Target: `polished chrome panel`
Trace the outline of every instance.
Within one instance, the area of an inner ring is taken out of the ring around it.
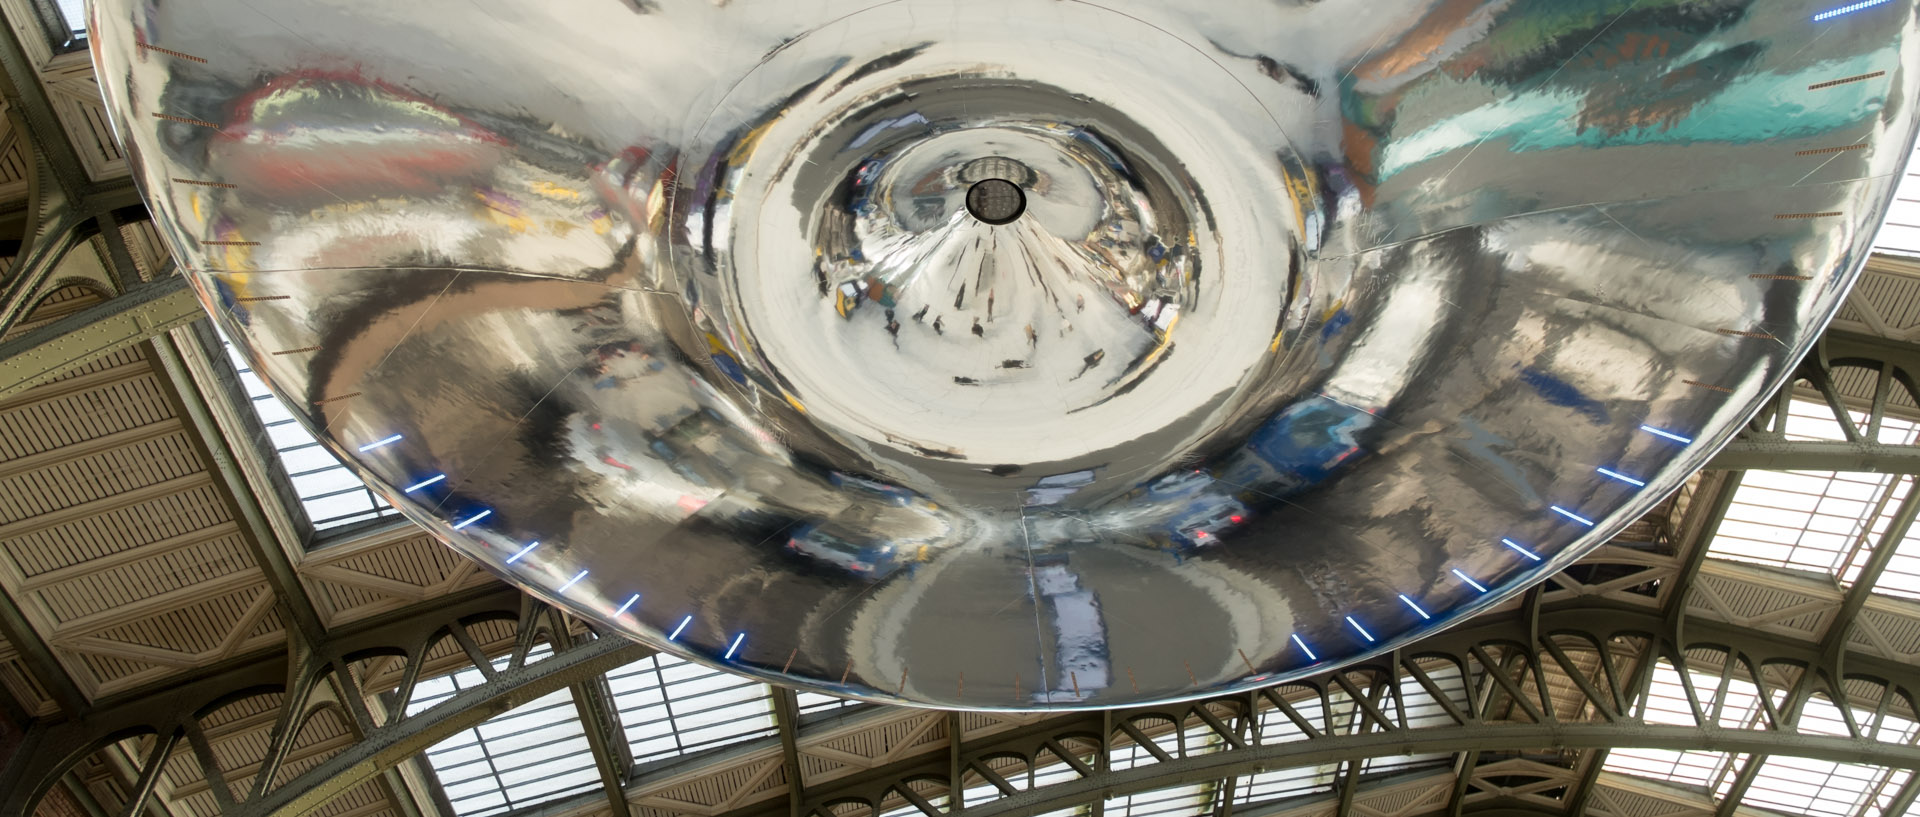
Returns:
[[[1104,706],[1246,688],[1409,644],[1561,569],[1681,484],[1785,378],[1853,281],[1914,138],[1914,0],[1106,0],[571,0],[396,3],[389,0],[96,0],[93,42],[102,87],[164,233],[213,312],[280,395],[405,513],[509,580],[629,637],[773,681],[883,701],[1004,709]]]

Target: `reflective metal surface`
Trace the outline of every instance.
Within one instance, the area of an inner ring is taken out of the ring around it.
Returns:
[[[1068,1],[480,0],[463,4],[279,0],[97,0],[92,41],[103,88],[156,216],[213,312],[283,398],[409,515],[502,576],[631,637],[774,681],[878,700],[1004,709],[1104,706],[1246,688],[1395,647],[1472,614],[1562,568],[1681,484],[1784,377],[1851,284],[1914,136],[1914,2],[1691,0]]]

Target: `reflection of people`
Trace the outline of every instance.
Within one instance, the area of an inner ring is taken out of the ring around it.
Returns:
[[[925,316],[930,309],[930,305],[922,305],[924,306],[911,317],[917,322],[922,322]]]
[[[942,316],[936,316],[936,317],[933,323],[933,327],[937,334],[942,335],[944,334]]]
[[[972,333],[976,336],[984,338],[984,329],[981,324],[979,318],[975,317],[973,320],[971,328]]]
[[[1072,379],[1076,380],[1093,368],[1099,365],[1104,358],[1104,349],[1097,350],[1083,358],[1084,365],[1081,371]]]

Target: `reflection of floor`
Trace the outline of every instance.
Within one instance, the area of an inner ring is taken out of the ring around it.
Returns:
[[[875,597],[878,604],[902,603],[896,611],[875,610],[869,615],[904,616],[893,628],[895,643],[878,645],[880,654],[900,655],[915,685],[929,695],[956,695],[960,675],[965,672],[968,704],[1014,706],[1016,675],[1023,700],[1048,689],[1069,690],[1074,682],[1057,665],[1056,611],[1036,607],[1029,594],[1025,554],[1015,551],[956,554],[950,562],[921,570],[912,600],[883,591]],[[1136,680],[1141,690],[1179,692],[1193,688],[1186,669],[1189,661],[1202,678],[1216,676],[1234,654],[1234,626],[1228,608],[1197,583],[1165,575],[1174,566],[1170,556],[1149,550],[1134,554],[1123,547],[1102,544],[1067,552],[1067,563],[1084,590],[1097,594],[1103,615],[1111,672],[1110,689],[1129,695]]]

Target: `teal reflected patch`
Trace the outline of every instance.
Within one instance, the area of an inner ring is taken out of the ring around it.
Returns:
[[[1898,54],[1884,51],[1821,63],[1791,74],[1763,74],[1739,78],[1681,120],[1669,126],[1638,127],[1615,133],[1596,128],[1579,129],[1578,124],[1587,92],[1572,90],[1545,90],[1522,94],[1468,111],[1405,138],[1397,139],[1383,151],[1379,177],[1382,181],[1419,164],[1485,141],[1508,139],[1514,152],[1580,147],[1597,148],[1652,144],[1682,145],[1701,142],[1745,144],[1818,135],[1861,122],[1876,114],[1887,102],[1884,83],[1855,83],[1809,92],[1806,86],[1836,78],[1869,73],[1899,64]]]

